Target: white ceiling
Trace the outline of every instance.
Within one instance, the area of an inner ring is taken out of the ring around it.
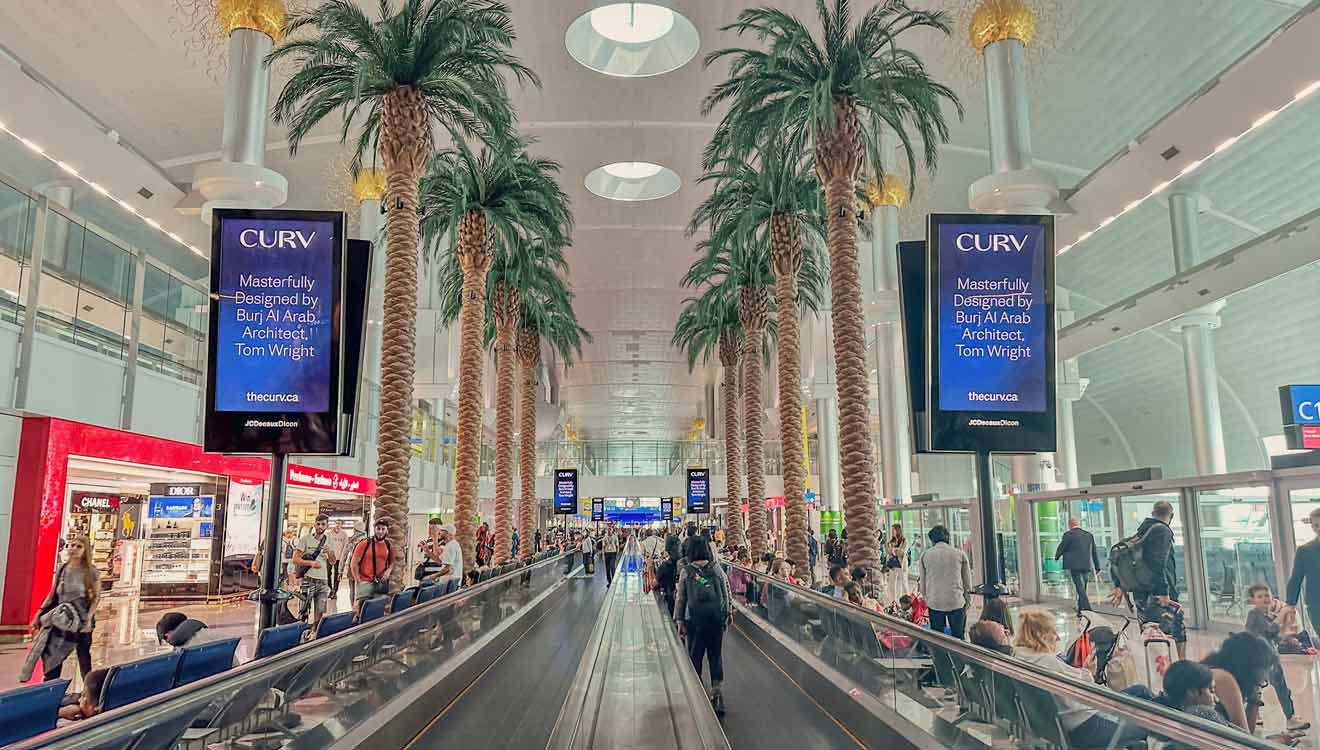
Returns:
[[[692,186],[712,123],[699,117],[699,101],[723,73],[701,69],[701,56],[729,42],[717,29],[753,3],[743,0],[675,0],[703,36],[697,59],[673,73],[646,79],[611,78],[574,63],[564,49],[563,34],[571,20],[591,6],[589,0],[513,0],[518,52],[542,77],[545,87],[516,94],[522,129],[541,139],[535,150],[564,163],[563,182],[573,201],[577,226],[569,256],[580,318],[596,340],[584,349],[584,362],[561,376],[564,407],[586,437],[671,437],[684,433],[701,410],[703,386],[714,379],[713,369],[688,373],[684,358],[667,344],[686,293],[677,283],[692,254],[682,229],[702,194]],[[1033,142],[1037,158],[1069,188],[1193,94],[1297,11],[1305,0],[1036,0],[1058,12],[1030,73]],[[171,20],[171,0],[53,0],[43,3],[0,2],[0,42],[180,182],[189,181],[194,163],[213,158],[219,143],[223,93]],[[1201,186],[1222,216],[1206,216],[1202,233],[1208,253],[1219,253],[1254,235],[1248,227],[1268,229],[1320,204],[1320,157],[1313,145],[1320,96],[1240,143],[1203,172]],[[1160,450],[1170,426],[1186,422],[1180,356],[1168,335],[1142,334],[1083,358],[1083,375],[1092,378],[1090,398],[1078,408],[1083,458],[1102,468],[1129,463],[1103,407],[1139,454]],[[1173,271],[1165,210],[1151,201],[1060,259],[1059,276],[1083,314],[1147,286]],[[965,210],[967,184],[986,173],[984,100],[963,27],[948,41],[925,33],[910,40],[938,76],[962,93],[968,118],[955,126],[936,178],[921,178],[903,224],[914,237],[927,210]],[[334,174],[341,153],[328,126],[290,160],[279,128],[270,125],[268,165],[290,178],[290,207],[323,207],[345,193]],[[1247,404],[1246,412],[1225,401],[1225,418],[1235,430],[1234,413],[1267,414],[1276,372],[1264,384],[1247,382],[1265,353],[1244,327],[1259,325],[1236,301],[1229,306],[1219,346],[1221,368]],[[670,198],[640,203],[608,202],[584,190],[584,175],[605,162],[633,160],[652,161],[675,169],[685,184]],[[779,0],[773,4],[804,16],[812,14],[813,0]],[[932,0],[926,4],[964,13],[972,0]],[[1142,405],[1168,397],[1182,417]],[[1302,293],[1302,282],[1288,278],[1288,292]],[[1250,457],[1249,445],[1231,452]]]

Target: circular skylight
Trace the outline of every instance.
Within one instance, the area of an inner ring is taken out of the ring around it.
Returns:
[[[578,16],[569,26],[565,34],[565,46],[570,55],[584,66],[607,75],[622,77],[643,77],[664,74],[683,66],[695,56],[701,43],[696,27],[682,14],[668,7],[666,0],[653,0],[653,2],[614,2],[601,5]]]
[[[634,161],[632,162],[618,162],[605,165],[601,168],[611,176],[625,180],[640,180],[655,176],[665,168],[655,163]]]
[[[651,162],[626,161],[603,165],[588,174],[585,181],[586,188],[599,197],[620,201],[643,201],[660,199],[673,194],[681,187],[681,180],[673,170]]]
[[[669,33],[674,25],[674,12],[665,7],[648,3],[616,3],[596,8],[590,12],[591,27],[597,34],[610,40],[625,44],[637,44],[655,41]]]

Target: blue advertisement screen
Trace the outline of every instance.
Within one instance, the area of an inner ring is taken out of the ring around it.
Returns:
[[[562,515],[572,515],[578,512],[578,473],[576,469],[556,469],[555,474],[554,499],[555,513]]]
[[[608,497],[603,499],[604,520],[626,523],[647,523],[653,521],[661,520],[661,499],[657,497]]]
[[[710,513],[709,488],[709,469],[689,469],[687,473],[687,512],[691,514]]]
[[[330,412],[339,363],[332,356],[335,292],[334,260],[340,244],[333,222],[264,218],[226,218],[218,237],[221,244],[216,331],[215,384],[214,407],[216,411],[305,413]]]
[[[941,224],[938,233],[939,270],[937,316],[939,350],[934,352],[938,369],[938,408],[944,411],[1043,412],[1048,408],[1049,370],[1047,340],[1049,329],[1047,298],[1045,228],[1038,224]]]
[[[185,518],[212,518],[214,509],[214,496],[149,496],[148,501],[148,517],[172,519]]]

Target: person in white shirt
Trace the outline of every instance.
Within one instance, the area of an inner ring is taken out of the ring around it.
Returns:
[[[448,580],[455,580],[461,584],[463,580],[463,563],[461,546],[454,538],[454,530],[451,525],[446,524],[439,527],[437,542],[441,545],[440,566],[436,582],[448,585]]]
[[[619,550],[619,537],[617,532],[613,530],[606,530],[601,539],[601,551],[603,552],[606,576],[607,580],[607,587],[611,586],[615,567],[617,563]]]
[[[648,528],[644,533],[645,538],[642,540],[641,546],[644,557],[651,560],[658,560],[664,551],[664,541],[661,535]]]
[[[327,515],[321,514],[315,518],[314,531],[298,539],[295,545],[292,560],[295,575],[300,579],[302,593],[311,609],[310,627],[315,628],[326,612],[327,600],[330,591],[329,580],[329,571],[336,559],[332,543],[327,534],[329,519]]]

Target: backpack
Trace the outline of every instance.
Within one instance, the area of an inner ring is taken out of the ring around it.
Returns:
[[[687,593],[689,597],[687,601],[688,619],[700,625],[722,624],[725,616],[725,605],[716,576],[708,567],[704,571],[694,566],[689,566]]]
[[[1109,557],[1110,577],[1112,582],[1126,592],[1139,591],[1148,588],[1153,577],[1153,572],[1144,557],[1144,544],[1149,534],[1156,527],[1152,525],[1143,533],[1123,539],[1110,548]]]

